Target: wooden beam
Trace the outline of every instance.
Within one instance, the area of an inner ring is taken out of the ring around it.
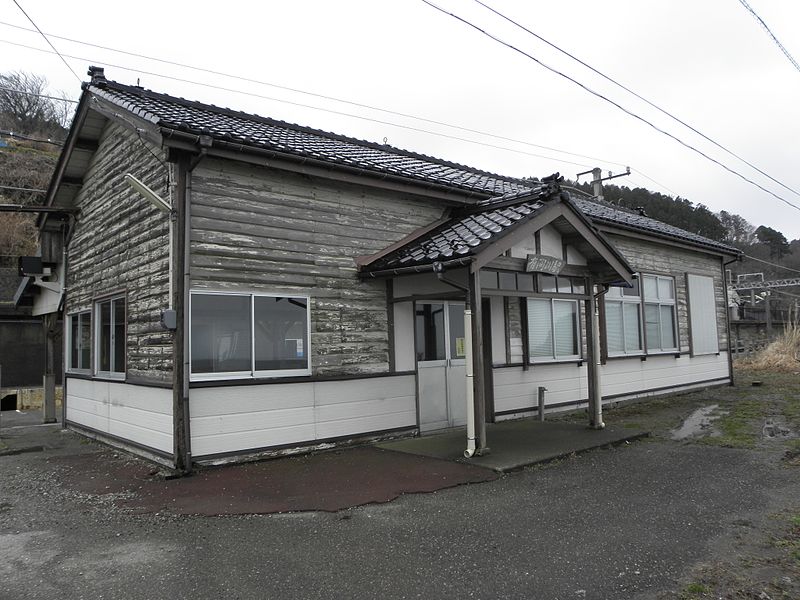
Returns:
[[[469,296],[472,313],[472,350],[475,432],[478,439],[477,455],[488,452],[488,445],[486,437],[486,410],[484,380],[484,365],[483,360],[484,354],[482,328],[482,307],[479,269],[469,273]]]

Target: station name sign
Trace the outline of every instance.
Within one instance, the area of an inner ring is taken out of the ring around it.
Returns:
[[[539,272],[554,275],[558,275],[564,266],[565,262],[564,260],[551,256],[535,254],[527,254],[526,271],[529,272]]]

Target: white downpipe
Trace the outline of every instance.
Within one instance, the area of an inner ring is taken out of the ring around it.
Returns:
[[[471,458],[476,452],[475,420],[474,399],[474,390],[473,386],[474,376],[473,358],[472,335],[472,312],[471,308],[466,308],[464,312],[465,340],[466,392],[466,407],[467,413],[466,417],[467,425],[467,447],[463,454],[467,458]]]

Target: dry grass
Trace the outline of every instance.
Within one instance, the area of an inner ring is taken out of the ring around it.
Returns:
[[[795,322],[787,327],[782,335],[763,349],[751,356],[746,358],[737,359],[735,366],[751,370],[789,373],[800,372],[800,323]]]

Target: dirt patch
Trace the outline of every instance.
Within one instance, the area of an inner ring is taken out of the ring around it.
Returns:
[[[187,477],[164,480],[149,463],[111,452],[58,459],[60,484],[77,492],[113,497],[116,505],[136,513],[165,512],[178,515],[234,515],[308,511],[337,511],[365,504],[387,502],[403,494],[435,491],[468,483],[478,483],[497,479],[498,475],[487,469],[441,460],[386,451],[371,446],[232,466],[199,469]]]

